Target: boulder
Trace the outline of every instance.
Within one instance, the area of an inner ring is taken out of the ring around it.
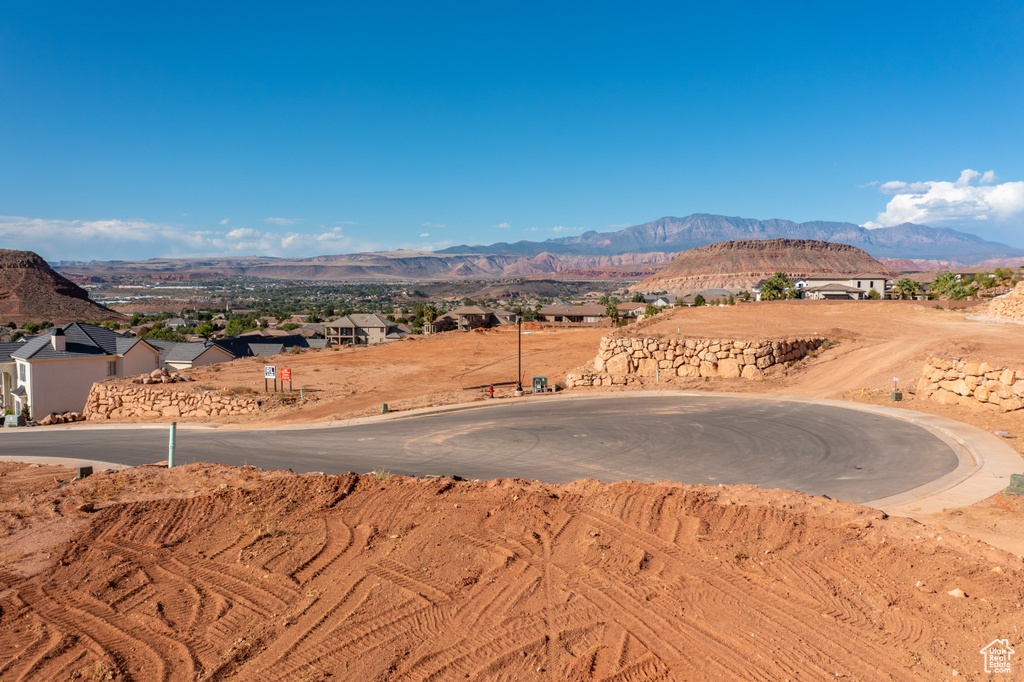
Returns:
[[[753,364],[748,364],[743,367],[741,375],[744,379],[758,380],[764,378],[763,372]]]
[[[737,360],[728,358],[719,359],[717,369],[719,376],[727,378],[737,378],[741,376],[741,372],[739,364]]]

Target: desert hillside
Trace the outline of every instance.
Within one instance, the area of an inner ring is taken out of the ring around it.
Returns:
[[[25,322],[46,320],[54,322],[121,320],[123,316],[90,300],[88,292],[53,270],[40,256],[30,251],[0,249],[0,317],[5,321]]]
[[[682,252],[667,266],[635,287],[639,291],[655,291],[666,290],[672,293],[691,293],[713,288],[750,290],[759,281],[769,277],[776,272],[784,272],[791,278],[815,275],[833,275],[867,273],[890,273],[889,269],[862,250],[848,245],[815,240],[773,239],[761,240],[726,241]]]

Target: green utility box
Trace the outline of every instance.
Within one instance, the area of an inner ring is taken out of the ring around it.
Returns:
[[[547,377],[543,377],[535,376],[532,380],[532,393],[542,393],[547,392],[548,386]]]

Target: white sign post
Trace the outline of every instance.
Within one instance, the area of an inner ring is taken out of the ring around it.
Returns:
[[[268,389],[268,385],[267,383],[269,379],[274,379],[275,394],[277,391],[277,379],[276,366],[268,366],[264,366],[265,390],[266,393]]]

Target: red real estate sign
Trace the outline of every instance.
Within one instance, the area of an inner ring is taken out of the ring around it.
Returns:
[[[291,381],[291,368],[282,368],[280,372],[280,379],[283,381]]]

